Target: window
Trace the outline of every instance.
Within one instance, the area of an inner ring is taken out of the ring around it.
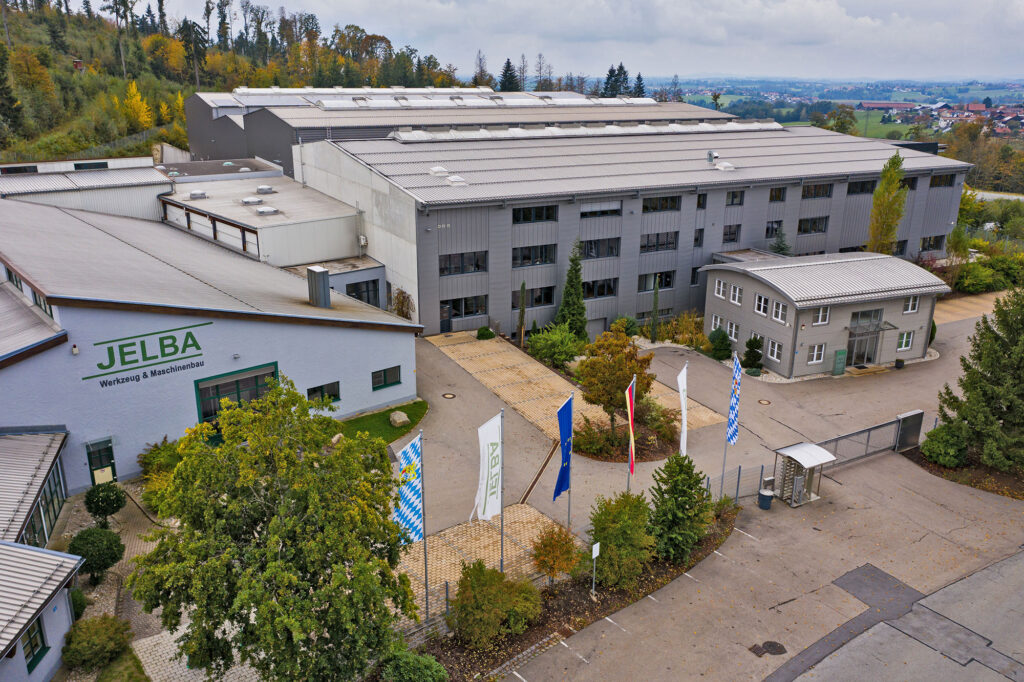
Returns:
[[[713,314],[711,321],[711,329],[712,331],[721,327],[722,318],[718,314]]]
[[[609,257],[618,257],[620,253],[620,238],[608,238],[582,241],[581,248],[582,260]]]
[[[606,279],[583,282],[583,295],[584,299],[588,299],[608,297],[612,297],[616,295],[617,289],[618,278],[609,278]]]
[[[346,295],[352,297],[379,308],[379,283],[377,279],[362,282],[352,283],[346,284]]]
[[[865,245],[854,246],[842,247],[839,249],[839,253],[843,253],[860,252],[865,250]]]
[[[696,207],[698,210],[702,210],[706,209],[707,197],[707,193],[701,193],[697,194],[696,203]]]
[[[769,189],[769,202],[784,202],[786,197],[786,187],[774,187]]]
[[[830,307],[826,306],[821,306],[814,309],[812,313],[812,325],[824,325],[828,324],[830,315]]]
[[[741,228],[741,225],[737,224],[723,225],[723,237],[722,239],[723,243],[733,243],[738,242]]]
[[[777,301],[773,301],[772,312],[772,319],[780,323],[785,324],[787,320],[788,310],[788,305],[776,300]]]
[[[681,196],[654,197],[644,198],[642,204],[642,213],[669,211],[679,211],[681,207]]]
[[[50,317],[53,318],[52,308],[44,296],[32,289],[32,296],[34,304],[38,307]]]
[[[371,372],[371,382],[372,390],[377,390],[396,385],[401,384],[401,370],[400,366],[396,366],[385,369]]]
[[[916,177],[905,177],[901,179],[900,183],[902,187],[906,187],[910,191],[916,190],[918,178]]]
[[[755,304],[754,309],[757,314],[764,316],[768,316],[769,304],[769,299],[763,295],[757,294],[755,296]]]
[[[581,204],[580,219],[611,216],[622,216],[622,201],[611,201],[609,202],[589,202]]]
[[[637,320],[642,323],[651,320],[653,311],[645,311],[637,313]],[[673,308],[662,308],[658,310],[658,315],[659,319],[664,319],[673,315]]]
[[[101,440],[86,444],[86,448],[87,460],[91,471],[102,469],[112,468],[115,464],[115,460],[111,438]],[[94,481],[98,483],[102,481]]]
[[[766,239],[770,239],[776,237],[784,224],[782,220],[771,220],[766,222],[765,237]]]
[[[850,327],[851,331],[856,333],[879,328],[882,320],[883,309],[872,309],[874,310],[857,311],[852,313]]]
[[[704,233],[704,228],[696,228],[694,234],[693,247],[698,248],[703,247]]]
[[[546,245],[540,245],[520,247],[516,247],[512,249],[512,268],[526,267],[535,265],[552,264],[556,263],[556,252],[557,248],[556,244],[548,244]]]
[[[519,224],[540,222],[553,221],[557,221],[557,205],[549,205],[545,206],[523,207],[512,209],[512,220],[513,224]]]
[[[733,341],[738,341],[739,326],[731,321],[727,321],[727,334],[729,338]]]
[[[307,391],[307,398],[311,400],[325,398],[333,402],[340,401],[340,381],[335,381],[330,383],[310,388]]]
[[[730,302],[736,305],[742,305],[742,299],[743,289],[735,285],[730,285],[730,294],[729,298]]]
[[[906,332],[900,332],[898,338],[897,351],[905,351],[911,349],[913,343],[914,331],[908,331]]]
[[[808,364],[818,364],[824,362],[825,344],[816,344],[811,346],[808,353]]]
[[[8,281],[12,282],[13,285],[20,290],[22,290],[22,282],[20,278],[13,270],[8,267],[6,267]]]
[[[716,279],[715,288],[715,296],[723,299],[725,298],[726,284],[722,279]]]
[[[554,286],[526,289],[526,307],[529,308],[553,305]],[[520,309],[520,290],[512,290],[512,309]]]
[[[468,297],[440,301],[441,309],[448,308],[450,319],[487,314],[488,295],[480,295]]]
[[[647,291],[653,291],[656,281],[660,290],[672,289],[675,271],[666,271],[662,272],[645,274],[640,275],[638,279],[638,291],[642,292]]]
[[[830,183],[826,184],[820,184],[804,185],[802,188],[802,199],[827,198],[831,197],[833,185]]]
[[[930,178],[930,187],[934,188],[939,187],[953,187],[955,183],[955,174],[942,174],[940,175],[935,175]]]
[[[691,269],[690,286],[699,286],[699,273],[700,267],[692,267]]]
[[[678,232],[664,232],[660,233],[645,234],[641,235],[640,253],[644,253],[660,251],[672,251],[677,250]]]
[[[903,314],[916,313],[919,309],[919,295],[915,295],[904,298],[903,309]]]
[[[215,377],[196,381],[196,388],[198,395],[200,421],[214,421],[221,408],[221,399],[227,398],[237,403],[254,400],[269,391],[268,379],[277,377],[277,365],[265,365],[235,373],[227,376]]]
[[[770,339],[767,341],[767,357],[776,362],[781,362],[782,344]]]
[[[108,169],[108,162],[104,161],[93,161],[91,162],[78,162],[74,163],[74,168],[76,171],[85,170],[89,170]]]
[[[894,249],[893,255],[898,256],[906,256],[907,240],[898,240]]]
[[[848,183],[847,188],[847,195],[853,195],[872,194],[875,190],[876,184],[876,180],[866,180],[862,181],[856,181]]]
[[[935,235],[937,236],[926,237],[921,239],[920,251],[938,251],[943,249],[945,236],[943,235]]]
[[[444,276],[487,271],[488,265],[488,255],[487,251],[472,252],[443,255],[439,257],[440,264],[439,269],[439,275]]]
[[[745,192],[742,190],[737,191],[728,191],[726,194],[726,206],[739,206],[743,205]]]
[[[38,167],[34,165],[27,165],[25,166],[13,166],[0,168],[0,175],[19,174],[27,174],[38,173]]]
[[[41,620],[41,616],[36,618],[26,631],[21,638],[21,643],[27,665],[28,672],[31,673],[49,650],[45,643]]]
[[[750,339],[755,339],[762,340],[763,343],[764,336],[760,334],[755,331],[756,332],[751,332]],[[763,348],[763,344],[762,342],[762,346]]]
[[[828,228],[829,216],[820,216],[822,217],[804,218],[799,220],[797,234],[800,235],[826,233]]]

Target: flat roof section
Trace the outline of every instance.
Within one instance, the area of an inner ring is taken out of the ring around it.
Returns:
[[[174,193],[161,197],[161,200],[185,206],[192,210],[257,229],[336,218],[350,217],[359,214],[356,208],[284,176],[267,178],[234,179],[213,182],[206,186],[197,183],[175,184]],[[190,199],[190,193],[198,190],[206,191],[207,199]],[[269,207],[277,209],[279,213],[260,215],[259,209]],[[261,194],[256,190],[260,185],[272,188],[272,193]],[[246,199],[257,203],[243,204]]]
[[[19,195],[57,192],[167,184],[170,180],[153,167],[137,167],[30,174],[0,175],[0,198]]]
[[[81,557],[59,552],[4,541],[0,541],[0,565],[3,569],[0,573],[0,657],[5,656],[10,649],[17,644],[19,638],[57,591],[73,577],[84,561]]]
[[[215,160],[165,163],[155,166],[157,170],[172,180],[194,176],[243,176],[251,173],[273,171],[281,172],[281,167],[258,159],[241,159]]]
[[[12,201],[0,200],[0,241],[3,260],[34,283],[53,304],[63,306],[94,307],[307,324],[418,332],[422,327],[353,298],[336,293],[331,296],[331,308],[319,308],[309,304],[307,283],[301,278],[158,222]]]
[[[67,436],[66,431],[18,434],[0,433],[0,461],[3,465],[3,475],[0,479],[0,540],[15,542],[23,529],[34,504],[38,498],[46,479],[54,465]]]
[[[907,149],[896,149],[882,142],[839,134],[814,127],[781,127],[766,129],[700,133],[575,136],[473,141],[405,143],[391,139],[338,141],[331,143],[428,205],[452,205],[500,201],[537,201],[545,198],[616,192],[655,192],[760,182],[798,183],[806,179],[877,175],[886,161],[898,150],[908,174],[965,172],[970,164]],[[465,181],[456,183],[429,171],[438,165]],[[709,150],[720,154],[713,165],[706,160]]]
[[[314,266],[319,266],[326,269],[330,275],[347,273],[384,267],[384,265],[371,257],[364,255],[300,265],[285,268],[300,276],[306,277],[306,268]]]
[[[6,366],[5,360],[14,361],[14,357],[25,349],[45,342],[61,333],[60,327],[35,306],[23,294],[18,292],[10,282],[2,282],[0,286],[0,367]]]

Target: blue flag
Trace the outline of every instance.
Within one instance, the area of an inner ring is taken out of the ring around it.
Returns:
[[[740,363],[737,356],[733,354],[733,364],[732,383],[730,395],[729,409],[727,425],[727,442],[732,445],[736,444],[738,437],[738,416],[739,408],[741,376],[742,372]]]
[[[418,435],[399,454],[400,473],[399,504],[395,511],[395,521],[407,531],[410,541],[415,542],[423,539],[422,463],[422,436]]]
[[[561,463],[554,491],[553,500],[557,499],[560,494],[571,488],[571,464],[573,429],[573,399],[571,395],[560,408],[557,413],[560,437],[561,455]]]

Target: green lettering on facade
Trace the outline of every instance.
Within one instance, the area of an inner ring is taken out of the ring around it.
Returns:
[[[140,341],[140,350],[143,361],[150,361],[155,360],[160,358],[160,354],[151,355],[147,355],[146,340],[144,339]]]
[[[107,363],[105,364],[101,363],[97,363],[96,367],[102,370],[107,370],[114,366],[115,360],[114,349],[112,345],[106,348],[108,356]]]
[[[119,360],[121,365],[126,365],[137,364],[140,360],[131,358],[137,354],[136,343],[125,343],[118,345]]]
[[[159,338],[160,351],[160,355],[165,358],[169,356],[178,355],[179,350],[176,336],[163,336]]]
[[[201,348],[194,335],[191,331],[187,331],[184,338],[181,348],[181,353],[186,353],[191,349],[197,351],[201,351]]]

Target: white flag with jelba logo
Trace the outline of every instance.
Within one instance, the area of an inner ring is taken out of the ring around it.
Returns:
[[[502,421],[500,413],[479,428],[478,432],[480,452],[480,476],[474,511],[479,519],[487,520],[501,513],[502,467]]]

